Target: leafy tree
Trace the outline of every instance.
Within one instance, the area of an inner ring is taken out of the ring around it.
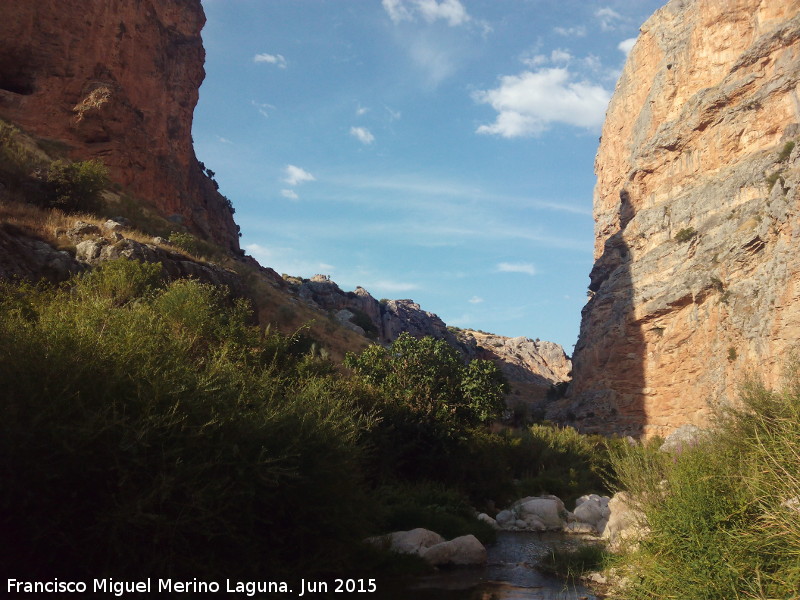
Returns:
[[[503,395],[507,388],[503,375],[493,362],[485,360],[475,360],[465,364],[459,352],[445,341],[427,337],[417,339],[404,332],[387,348],[375,345],[368,347],[359,355],[347,354],[345,364],[368,382],[376,386],[419,420],[441,422],[453,430],[487,423],[498,417],[504,408]]]

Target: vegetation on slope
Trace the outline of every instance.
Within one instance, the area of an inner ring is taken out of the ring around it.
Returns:
[[[3,391],[0,427],[0,528],[6,536],[4,565],[20,577],[195,577],[259,577],[343,569],[357,559],[366,565],[360,540],[368,534],[426,525],[453,537],[470,531],[488,540],[491,534],[475,522],[470,506],[487,499],[514,499],[514,478],[549,461],[564,463],[569,449],[545,459],[542,432],[491,433],[485,424],[497,416],[503,383],[487,364],[465,365],[438,342],[403,337],[389,352],[376,347],[349,358],[357,373],[341,375],[303,332],[288,337],[257,326],[247,302],[230,298],[225,290],[191,280],[159,281],[160,266],[124,260],[109,263],[59,286],[0,283],[0,387]],[[400,356],[416,364],[413,375],[394,362]],[[378,365],[386,371],[383,379],[371,382],[369,372]]]

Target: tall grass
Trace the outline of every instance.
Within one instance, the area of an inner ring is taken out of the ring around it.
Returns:
[[[0,530],[4,531],[3,566],[20,577],[183,576],[259,576],[336,566],[344,548],[366,532],[365,489],[361,481],[359,436],[369,423],[363,412],[354,410],[347,382],[300,374],[299,366],[307,362],[288,339],[248,326],[243,305],[229,300],[216,288],[185,280],[160,288],[148,266],[120,260],[62,289],[0,285],[0,480]]]
[[[800,377],[796,366],[791,367],[784,389],[774,393],[755,381],[743,386],[740,405],[720,412],[713,433],[679,454],[667,455],[643,448],[615,452],[613,461],[622,486],[632,492],[645,515],[651,532],[637,550],[625,557],[632,580],[624,595],[630,599],[684,598],[696,600],[797,598],[800,593],[800,507],[794,507],[792,499],[800,497]]]

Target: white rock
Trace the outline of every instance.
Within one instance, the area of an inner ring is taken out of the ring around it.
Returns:
[[[644,536],[648,530],[645,517],[641,512],[632,506],[630,495],[625,492],[618,492],[611,499],[608,506],[610,513],[607,524],[601,532],[602,537],[609,540],[609,548],[613,551],[618,550],[624,542],[629,541],[634,542]]]
[[[796,512],[800,513],[800,495],[792,498],[788,499],[781,503],[781,506],[790,510]]]
[[[480,513],[477,517],[478,520],[488,524],[495,529],[500,529],[500,526],[497,521],[485,513]]]
[[[546,528],[561,529],[563,525],[561,514],[566,515],[566,511],[563,508],[563,504],[560,500],[549,497],[527,499],[516,507],[517,513],[523,518],[528,515],[535,515],[544,524]]]
[[[419,555],[432,565],[436,566],[449,564],[454,565],[481,565],[487,562],[487,550],[474,535],[466,535],[425,548],[420,551]]]
[[[504,526],[514,521],[514,517],[513,513],[509,510],[503,510],[498,513],[495,518],[499,526]]]
[[[526,515],[523,520],[525,523],[525,529],[529,529],[535,531],[545,531],[547,528],[541,519],[535,515]]]
[[[388,544],[388,548],[395,552],[409,554],[419,554],[422,550],[441,543],[445,541],[442,536],[432,531],[421,528],[417,528],[409,531],[400,531],[391,533],[385,536],[380,536],[369,538],[366,541],[375,545]]]

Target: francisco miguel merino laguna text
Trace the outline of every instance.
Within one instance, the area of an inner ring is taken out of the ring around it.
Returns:
[[[92,579],[91,593],[108,593],[120,597],[127,593],[147,593],[154,592],[181,593],[217,593],[221,591],[228,593],[242,593],[250,597],[258,593],[293,593],[285,581],[233,581],[226,578],[224,590],[217,581],[198,581],[196,577],[190,581],[184,580],[158,579],[155,586],[150,578],[139,581],[118,581],[111,578]],[[91,587],[82,581],[62,581],[56,578],[50,581],[24,581],[8,578],[6,588],[8,593],[88,593]],[[335,579],[332,590],[326,581],[307,581],[301,578],[299,597],[309,594],[324,592],[369,593],[377,591],[376,579]]]

